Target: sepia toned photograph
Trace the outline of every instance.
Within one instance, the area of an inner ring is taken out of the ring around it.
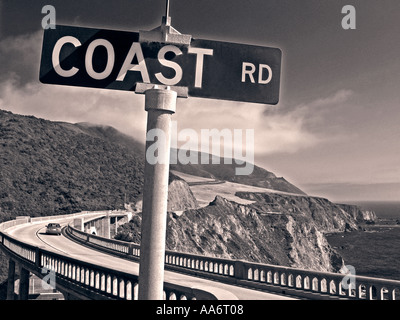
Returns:
[[[217,0],[147,0],[81,1],[1,0],[0,5],[0,306],[8,300],[73,300],[130,301],[126,306],[143,306],[144,315],[188,317],[219,316],[255,317],[262,309],[262,303],[295,300],[400,300],[400,62],[399,21],[400,4],[399,0]]]

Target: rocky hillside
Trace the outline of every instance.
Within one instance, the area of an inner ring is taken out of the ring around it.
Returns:
[[[359,223],[367,221],[372,221],[376,219],[375,213],[362,211],[359,207],[353,205],[339,204],[333,203],[327,199],[318,197],[286,195],[271,193],[259,193],[237,192],[236,195],[244,199],[256,201],[251,206],[260,214],[289,214],[294,216],[299,215],[304,215],[311,219],[318,229],[324,233],[349,231],[357,229]]]
[[[49,121],[29,116],[21,116],[0,110],[0,213],[0,221],[18,215],[42,215],[72,213],[82,210],[91,210],[123,208],[124,201],[136,201],[142,190],[144,161],[140,152],[140,146],[132,139],[109,127],[91,126],[87,124],[73,124]]]
[[[167,210],[169,211],[178,213],[185,210],[198,208],[199,206],[198,202],[186,181],[177,176],[170,172],[168,190],[168,201]],[[135,202],[130,205],[130,209],[135,212],[142,212],[142,196],[139,196],[136,202]]]
[[[168,211],[182,211],[190,209],[195,209],[199,207],[198,203],[189,186],[186,181],[171,173],[170,172],[168,191]]]
[[[355,229],[360,218],[361,212],[357,207],[337,205],[330,202],[326,199],[303,196],[295,196],[261,193],[237,193],[241,197],[253,200],[254,204],[246,205],[240,204],[230,201],[218,196],[207,207],[187,210],[179,215],[169,211],[168,217],[167,238],[167,249],[225,258],[242,259],[257,262],[283,265],[316,270],[336,272],[343,266],[343,260],[329,245],[324,235],[327,232],[351,230]],[[120,228],[117,238],[124,240],[140,243],[141,213],[136,213],[131,223],[125,225]]]

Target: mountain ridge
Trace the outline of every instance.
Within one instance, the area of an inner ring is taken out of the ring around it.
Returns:
[[[307,194],[294,185],[290,183],[283,177],[278,177],[273,173],[263,168],[253,164],[253,171],[248,175],[237,175],[235,170],[238,166],[234,159],[228,163],[224,163],[224,160],[208,153],[208,160],[206,163],[202,163],[201,158],[204,158],[200,152],[193,152],[196,163],[181,164],[175,157],[177,152],[171,152],[171,163],[170,168],[177,171],[188,174],[206,178],[210,178],[254,186],[272,189],[279,191],[301,194]],[[243,167],[247,164],[244,163],[239,166]],[[212,159],[216,160],[217,163],[213,163]]]
[[[0,146],[2,150],[0,157],[0,164],[2,171],[0,177],[0,209],[3,213],[0,218],[26,214],[28,212],[33,215],[61,214],[84,210],[114,209],[123,208],[125,200],[132,203],[138,200],[142,191],[144,168],[144,144],[110,126],[87,123],[73,123],[46,120],[32,116],[17,115],[9,111],[0,110]],[[234,166],[222,165],[189,165],[190,170],[197,172],[201,171],[220,179],[235,180]],[[278,185],[275,181],[283,181],[272,173],[255,165],[254,172],[248,177],[241,177],[241,183],[268,184]],[[280,187],[286,191],[300,191],[294,186],[285,182]],[[189,170],[178,164],[170,166],[172,170],[182,171]]]

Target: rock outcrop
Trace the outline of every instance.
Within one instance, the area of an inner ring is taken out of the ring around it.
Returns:
[[[323,271],[338,271],[342,265],[342,260],[329,245],[322,233],[308,215],[298,214],[260,212],[254,205],[241,205],[218,196],[209,206],[196,210],[189,210],[179,217],[170,214],[168,218],[167,247],[172,250],[183,251],[233,259],[244,259],[250,261],[298,267]]]
[[[181,214],[185,210],[191,209],[195,209],[199,207],[199,205],[189,186],[187,182],[179,177],[170,172],[169,176],[168,189],[168,199],[167,210],[176,214]],[[135,212],[141,212],[143,204],[143,197],[141,194],[134,203],[127,204],[125,209]]]
[[[171,173],[170,173],[169,177],[168,196],[168,211],[183,211],[189,209],[194,209],[199,207],[199,205],[189,186],[186,181]]]
[[[236,195],[245,199],[255,201],[251,206],[260,214],[265,214],[272,213],[290,215],[296,217],[300,215],[307,216],[322,233],[333,232],[340,232],[353,230],[357,229],[358,223],[362,221],[362,211],[357,206],[337,204],[333,203],[327,199],[318,197],[289,195],[288,194],[266,193],[257,193],[237,192]]]
[[[341,207],[343,210],[351,214],[354,219],[359,223],[368,222],[373,222],[378,219],[374,211],[368,210],[361,210],[358,206],[345,204],[337,204],[337,206]]]

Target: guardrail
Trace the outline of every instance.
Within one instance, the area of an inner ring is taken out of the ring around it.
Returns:
[[[193,254],[176,252],[167,250],[165,256],[166,268],[230,283],[240,284],[256,289],[263,289],[310,298],[321,298],[373,300],[400,300],[400,281],[352,275],[347,275],[336,273],[323,272],[273,265],[256,263],[240,260],[235,260],[209,257]],[[105,250],[129,259],[139,260],[140,254],[140,245],[133,243],[103,238],[98,236],[85,233],[68,226],[68,232],[85,244]]]
[[[27,223],[49,220],[48,218],[27,218],[9,221],[0,224],[0,249],[17,261],[25,268],[42,278],[49,274],[55,277],[55,283],[60,287],[76,293],[79,296],[91,299],[120,299],[133,300],[138,298],[138,276],[133,274],[115,270],[105,267],[79,260],[71,257],[46,250],[42,248],[25,243],[3,232],[8,228]],[[183,286],[168,282],[164,282],[164,298],[167,300],[187,300],[191,299],[206,300],[216,300],[224,297],[224,293],[212,293],[200,288]],[[71,218],[80,214],[69,215]],[[113,246],[113,250],[118,249],[118,246]],[[59,219],[65,219],[67,216],[63,216]]]

